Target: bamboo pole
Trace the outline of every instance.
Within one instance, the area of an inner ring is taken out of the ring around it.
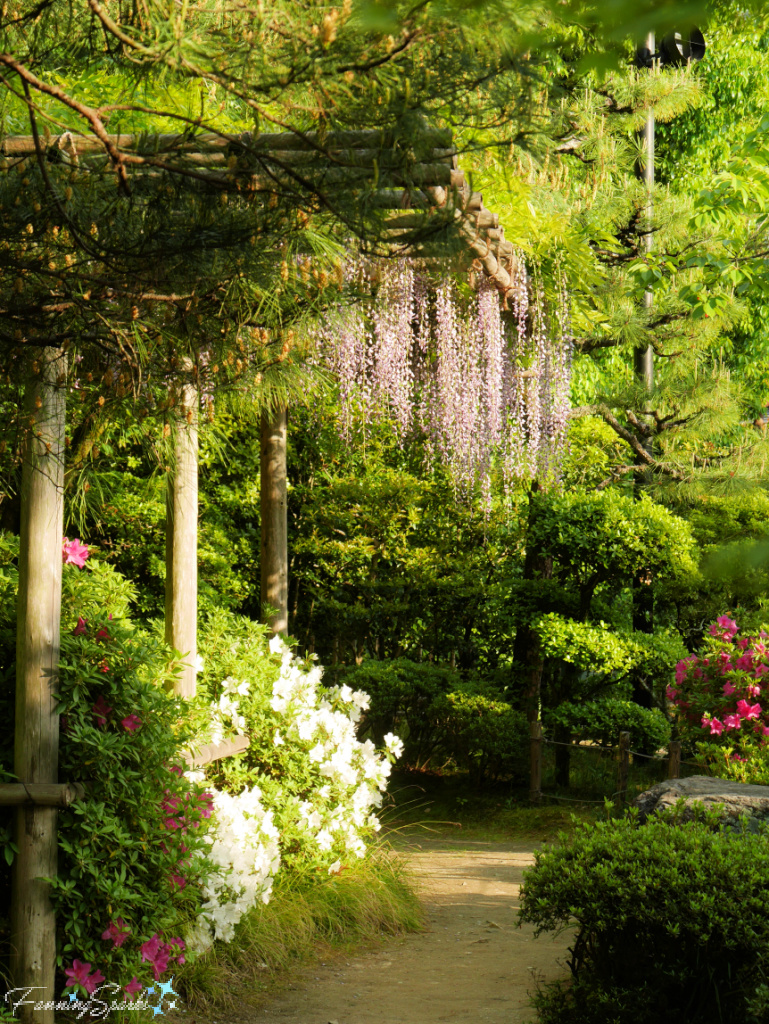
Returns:
[[[174,693],[185,698],[193,698],[196,692],[197,633],[197,532],[198,510],[198,461],[197,390],[191,385],[184,385],[180,390],[179,416],[172,425],[174,453],[174,462],[168,483],[167,497],[166,545],[165,637],[167,643],[185,656],[181,674],[175,678]]]
[[[60,647],[65,399],[66,358],[61,349],[49,348],[32,351],[32,376],[25,395],[26,418],[29,428],[23,447],[18,603],[14,773],[23,784],[57,784],[59,722],[55,697]],[[16,841],[18,848],[13,867],[11,903],[11,970],[14,986],[38,990],[41,999],[54,999],[55,941],[55,918],[49,895],[49,885],[42,879],[57,875],[56,807],[25,804],[16,811]],[[53,1024],[53,1011],[24,1006],[17,1010],[23,1022],[39,1024]]]
[[[261,602],[264,616],[266,609],[274,610],[265,619],[273,633],[286,633],[288,628],[288,562],[287,539],[287,471],[286,464],[287,408],[283,406],[274,411],[263,413],[261,423],[260,479],[261,529]]]
[[[0,806],[20,806],[28,804],[43,807],[68,807],[77,799],[84,799],[86,791],[82,784],[62,783],[2,783],[0,787]]]

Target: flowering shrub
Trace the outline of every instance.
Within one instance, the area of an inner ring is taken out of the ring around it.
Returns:
[[[113,569],[90,560],[85,545],[65,539],[62,552],[64,558],[60,671],[57,695],[61,712],[59,779],[86,784],[86,797],[58,813],[59,856],[57,877],[52,882],[52,898],[57,914],[57,945],[62,987],[70,991],[89,994],[105,980],[120,985],[129,998],[185,961],[185,932],[197,915],[210,869],[204,837],[211,813],[210,801],[200,785],[183,777],[181,751],[191,737],[182,724],[182,703],[167,694],[173,680],[166,646],[131,623],[126,613],[134,588]],[[0,696],[12,723],[14,664],[13,624],[17,575],[12,561],[7,561],[0,576],[4,600],[0,617],[0,648],[8,671],[0,682]],[[12,726],[0,745],[0,764],[12,767]],[[10,891],[9,879],[0,875],[0,895]]]
[[[162,641],[132,624],[127,611],[134,588],[111,568],[89,560],[87,546],[65,539],[63,549],[62,653],[58,689],[61,716],[60,779],[87,784],[86,798],[59,812],[59,871],[51,886],[58,925],[58,960],[64,988],[90,994],[106,979],[132,998],[216,939],[231,941],[237,921],[259,901],[267,902],[280,864],[299,863],[327,877],[366,852],[366,840],[379,826],[372,809],[380,804],[390,765],[402,747],[395,735],[386,737],[387,754],[355,739],[355,727],[368,698],[347,686],[326,690],[320,684],[322,669],[296,659],[279,638],[267,644],[262,625],[225,613],[207,623],[201,646],[215,684],[201,687],[201,699],[193,706],[171,696],[174,666]],[[247,731],[253,741],[247,754],[208,767],[206,774],[224,784],[212,793],[202,772],[184,772],[184,750],[227,734]],[[7,564],[0,571],[0,585],[7,600],[0,613],[0,640],[13,680],[13,610],[16,582],[15,569]],[[11,767],[11,747],[4,735],[0,766]],[[12,710],[12,684],[0,696]]]
[[[677,710],[682,737],[694,745],[702,762],[719,775],[739,781],[761,784],[769,784],[769,700],[761,694],[769,683],[764,677],[769,673],[769,634],[762,631],[758,636],[741,636],[737,623],[727,615],[722,615],[711,625],[701,653],[683,658],[676,667],[675,683],[667,687],[667,695]]]
[[[198,721],[207,723],[207,740],[245,730],[251,741],[246,752],[208,766],[206,776],[225,792],[214,794],[219,830],[210,854],[220,869],[220,877],[208,883],[203,915],[208,923],[199,925],[194,937],[196,948],[202,948],[214,938],[230,938],[235,924],[256,898],[267,899],[279,861],[288,868],[302,866],[327,874],[339,872],[349,860],[365,856],[367,839],[380,827],[374,810],[380,805],[392,764],[403,746],[392,733],[385,737],[385,753],[378,752],[372,741],[359,742],[355,729],[368,703],[367,695],[346,685],[325,689],[321,684],[322,668],[294,656],[279,637],[266,643],[264,626],[221,611],[210,617],[201,632],[201,649],[206,667]]]

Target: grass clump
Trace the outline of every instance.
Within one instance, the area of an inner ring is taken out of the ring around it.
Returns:
[[[419,898],[402,862],[384,842],[339,874],[330,875],[310,869],[278,872],[269,904],[257,904],[238,924],[234,941],[227,944],[217,943],[202,956],[179,971],[173,985],[182,993],[191,1010],[202,1011],[233,1007],[236,1002],[256,1002],[279,983],[280,976],[294,968],[337,949],[342,950],[390,935],[421,929],[424,916]]]

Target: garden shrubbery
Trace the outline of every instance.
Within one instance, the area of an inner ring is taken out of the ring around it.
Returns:
[[[212,945],[215,939],[232,941],[237,926],[269,901],[276,873],[298,880],[312,922],[312,882],[334,893],[334,879],[363,858],[379,825],[375,813],[401,743],[394,734],[386,736],[386,753],[356,739],[356,724],[369,699],[348,686],[326,688],[321,684],[322,668],[296,658],[279,637],[267,643],[264,627],[224,611],[212,611],[203,622],[201,648],[208,664],[195,701],[186,702],[171,695],[177,662],[156,631],[135,624],[128,613],[135,588],[111,567],[88,558],[85,546],[69,541],[64,547],[61,660],[58,688],[61,715],[60,780],[86,783],[86,797],[59,813],[59,870],[51,889],[57,913],[60,981],[70,991],[91,993],[105,981],[133,996]],[[11,537],[0,545],[0,646],[6,667],[0,691],[9,726],[0,749],[0,767],[9,778],[12,767],[16,568],[16,544]],[[366,877],[378,877],[361,912],[383,916],[396,928],[414,919],[413,902],[400,898],[401,881],[373,864]],[[242,732],[253,740],[248,752],[197,771],[188,771],[184,756],[196,746]],[[0,809],[0,838],[6,855],[0,869],[0,893],[9,894],[12,853],[9,809]],[[0,905],[0,927],[8,908]],[[283,894],[293,888],[280,881]]]
[[[577,925],[570,961],[572,979],[542,988],[535,999],[541,1024],[716,1024],[765,1024],[769,1019],[769,846],[767,836],[721,831],[714,816],[682,824],[672,814],[640,826],[634,816],[579,827],[571,834],[561,834],[557,845],[537,854],[535,865],[524,875],[520,919],[534,924],[540,933]]]
[[[496,687],[482,681],[466,680],[454,669],[399,658],[389,661],[368,661],[345,672],[342,678],[351,685],[358,686],[369,694],[371,702],[361,726],[363,732],[369,731],[376,742],[380,742],[386,731],[397,732],[404,744],[404,762],[415,766],[443,766],[448,763],[461,770],[469,771],[478,782],[508,777],[521,781],[525,778],[528,761],[528,729],[525,716],[502,699]]]
[[[553,726],[562,726],[575,740],[590,740],[609,747],[615,744],[621,731],[630,732],[631,747],[643,753],[651,754],[668,745],[671,735],[670,725],[660,709],[646,709],[630,700],[612,699],[603,699],[580,702],[563,702],[554,708],[543,710],[543,723],[548,730]]]

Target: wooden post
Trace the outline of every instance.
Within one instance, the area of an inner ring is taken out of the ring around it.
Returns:
[[[198,510],[198,464],[197,391],[191,384],[180,388],[179,416],[172,425],[174,456],[174,464],[168,481],[167,500],[166,547],[165,637],[168,644],[183,654],[185,663],[181,675],[176,678],[174,693],[186,698],[194,697],[196,692],[197,632],[197,532]]]
[[[542,798],[541,786],[542,772],[542,725],[540,721],[531,721],[530,726],[530,801],[536,804],[540,803]]]
[[[56,784],[58,779],[59,718],[55,699],[60,648],[64,450],[66,357],[60,349],[52,348],[30,352],[33,373],[25,395],[25,421],[29,429],[23,445],[18,602],[14,772],[21,783]],[[55,918],[45,878],[57,875],[56,807],[27,804],[16,811],[16,841],[19,849],[13,864],[11,907],[11,972],[14,988],[32,989],[39,1000],[54,1000],[55,940]],[[29,1024],[53,1024],[53,1010],[34,1011],[31,1004],[17,1007],[17,1016]]]
[[[287,410],[284,406],[270,412],[263,413],[261,423],[260,495],[261,507],[261,601],[264,617],[266,608],[272,609],[274,613],[264,618],[274,634],[288,632],[288,558],[287,535],[287,471],[286,462]]]
[[[669,747],[668,770],[667,775],[668,779],[676,779],[680,777],[681,757],[681,741],[671,740]]]
[[[618,796],[620,805],[624,804],[626,800],[627,787],[629,770],[630,746],[630,732],[621,732],[619,742]]]

